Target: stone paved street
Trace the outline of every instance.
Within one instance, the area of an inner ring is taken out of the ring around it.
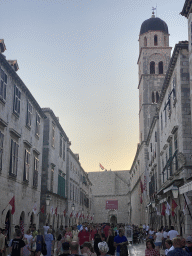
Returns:
[[[145,254],[145,243],[143,243],[139,244],[129,245],[128,250],[129,248],[129,256],[144,256]]]

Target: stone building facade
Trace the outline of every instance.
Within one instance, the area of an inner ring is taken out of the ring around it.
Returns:
[[[92,185],[89,179],[87,174],[82,167],[80,162],[79,159],[79,154],[74,154],[70,148],[68,148],[68,158],[69,170],[67,175],[68,193],[68,215],[69,225],[80,224],[78,223],[89,222],[87,223],[92,222],[93,215],[92,212],[92,188],[91,190]],[[72,207],[72,205],[74,207],[74,211]]]
[[[47,118],[44,120],[43,143],[43,158],[42,171],[41,194],[41,207],[45,209],[40,213],[40,222],[41,228],[47,222],[52,225],[54,229],[58,228],[61,225],[65,225],[66,223],[65,213],[67,210],[66,180],[67,168],[67,155],[69,144],[69,140],[59,122],[59,120],[51,109],[47,108],[42,109]],[[46,199],[50,198],[49,205],[46,205]]]
[[[186,41],[182,41],[176,44],[171,59],[170,58],[171,47],[169,47],[168,40],[169,35],[166,23],[153,15],[151,19],[144,21],[141,27],[139,42],[140,46],[139,65],[139,77],[140,113],[139,112],[140,124],[140,142],[130,171],[131,189],[131,209],[130,222],[137,224],[149,223],[150,227],[157,228],[163,225],[173,225],[179,231],[180,235],[186,236],[190,234],[192,229],[191,222],[191,206],[187,204],[192,200],[191,185],[190,180],[192,176],[192,162],[191,158],[192,152],[191,109],[191,102],[189,76],[191,71],[190,62],[190,52],[191,44]],[[186,1],[181,14],[189,18],[190,34],[191,28],[190,14],[192,5],[192,1]],[[189,37],[191,41],[191,34]]]
[[[94,216],[93,223],[102,223],[104,222],[109,223],[128,223],[129,216],[130,212],[130,199],[129,188],[130,184],[129,179],[129,171],[105,171],[101,172],[88,172],[88,176],[92,184],[93,206],[93,212]]]
[[[44,120],[45,116],[39,105],[24,83],[17,74],[18,65],[16,60],[7,61],[5,56],[2,54],[6,48],[3,40],[0,40],[0,181],[1,185],[0,190],[1,197],[0,204],[0,210],[1,214],[0,221],[0,226],[5,228],[5,223],[9,231],[9,238],[13,235],[15,225],[20,225],[23,231],[27,229],[31,224],[35,223],[38,229],[39,217],[38,213],[40,209],[41,178],[42,160],[43,130]],[[12,199],[12,208],[9,203]],[[11,210],[15,207],[15,212]]]

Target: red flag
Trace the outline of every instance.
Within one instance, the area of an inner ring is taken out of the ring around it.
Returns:
[[[99,163],[99,167],[103,170],[106,169],[100,164]]]
[[[141,180],[140,181],[141,193],[143,193],[143,184]]]
[[[73,216],[73,213],[71,211],[70,218]]]
[[[87,215],[87,219],[89,219],[89,215]]]
[[[82,214],[80,214],[79,218],[82,218]]]
[[[174,200],[172,198],[172,216],[176,215],[175,214],[175,212],[174,211],[177,206],[178,206]]]
[[[13,207],[12,208],[11,214],[13,215],[15,212],[15,196],[13,196],[14,197],[10,200],[9,204]]]
[[[57,206],[55,209],[55,214],[57,217]]]
[[[76,218],[78,218],[78,211],[76,214]]]
[[[63,212],[65,218],[66,214],[66,208]]]
[[[141,194],[140,200],[140,204],[142,204],[143,203],[142,196]]]
[[[161,215],[165,216],[165,212],[166,208],[165,204],[163,202]]]
[[[84,213],[82,217],[84,220]]]
[[[41,213],[44,213],[45,211],[45,205],[42,205],[41,209]]]

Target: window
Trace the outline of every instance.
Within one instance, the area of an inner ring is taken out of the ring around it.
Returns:
[[[62,135],[60,135],[60,143],[59,152],[59,156],[62,157]]]
[[[28,101],[27,104],[27,116],[26,125],[29,127],[31,127],[32,114],[33,110],[32,104]]]
[[[72,200],[72,184],[70,182],[70,200]]]
[[[163,130],[163,123],[162,112],[161,115],[161,130]]]
[[[158,38],[156,34],[154,37],[154,46],[157,46],[158,44]]]
[[[50,187],[50,191],[53,192],[54,176],[54,168],[52,165],[51,170],[51,174]]]
[[[146,48],[147,44],[147,39],[148,38],[144,37],[144,45]]]
[[[166,36],[164,36],[164,46],[168,45],[167,44],[166,40],[167,42],[166,37]]]
[[[153,61],[151,62],[150,63],[150,74],[155,74],[155,62]]]
[[[175,170],[178,170],[178,160],[177,156],[178,152],[178,141],[177,132],[174,136],[174,145],[175,151],[174,155],[175,159]]]
[[[159,92],[155,91],[153,92],[152,93],[152,103],[158,103],[159,99]]]
[[[20,113],[20,106],[21,96],[21,92],[17,86],[15,84],[14,87],[14,98],[13,111],[18,117]]]
[[[23,179],[25,181],[29,181],[29,175],[30,161],[30,153],[26,148],[25,150],[24,164],[24,168]]]
[[[158,64],[159,74],[163,74],[163,62],[161,60]]]
[[[65,197],[65,178],[63,173],[62,175],[62,171],[59,171],[58,180],[58,193],[57,194],[63,197]]]
[[[0,130],[0,170],[2,170],[2,166],[3,154],[3,147],[4,135]]]
[[[7,76],[4,71],[0,68],[0,99],[4,101],[6,100],[6,92],[7,80]]]
[[[165,115],[165,124],[167,121],[167,116],[166,105],[166,103],[164,107]]]
[[[173,80],[172,85],[173,83],[173,98],[175,101],[176,97],[176,78],[174,76]]]
[[[152,151],[152,143],[150,143],[151,153]]]
[[[18,150],[19,146],[12,138],[11,140],[11,146],[10,161],[10,166],[9,173],[12,174],[16,176],[17,175],[18,159]]]
[[[34,156],[34,166],[33,181],[33,186],[36,187],[38,186],[38,173],[39,159],[38,158]]]
[[[56,124],[52,123],[52,146],[55,147],[55,125]]]
[[[40,116],[37,112],[36,115],[36,126],[35,135],[39,137],[40,133]]]
[[[74,201],[75,197],[75,193],[74,184],[73,185],[73,196],[72,200]]]
[[[172,138],[171,141],[169,143],[169,164],[170,172],[170,176],[172,176]]]
[[[63,159],[65,162],[65,140],[63,140]]]
[[[164,182],[164,160],[162,158],[162,168],[163,172],[162,170],[163,180],[163,184]]]

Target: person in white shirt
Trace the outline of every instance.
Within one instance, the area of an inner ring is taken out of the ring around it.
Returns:
[[[168,238],[165,242],[165,245],[167,249],[165,249],[165,255],[167,255],[169,251],[174,250],[174,247],[171,240],[169,239]]]
[[[163,234],[162,233],[162,229],[159,229],[158,231],[154,236],[156,249],[159,251],[160,251],[160,248],[162,244]]]
[[[49,227],[48,223],[46,223],[46,226],[43,226],[44,231],[44,235],[46,235],[48,230],[51,228]]]
[[[26,238],[29,246],[30,247],[33,240],[32,241],[33,237],[31,234],[31,230],[29,228],[26,233],[25,235],[24,233],[24,238]]]
[[[149,234],[148,239],[153,239],[154,231],[152,228],[149,230]]]
[[[171,230],[168,232],[167,237],[168,238],[171,240],[173,240],[173,238],[177,237],[179,234],[176,230],[175,231],[173,226],[171,226]]]
[[[146,228],[146,232],[148,235],[149,229],[149,225],[147,225]]]
[[[147,230],[146,229],[146,225],[144,223],[143,225],[143,231]]]

